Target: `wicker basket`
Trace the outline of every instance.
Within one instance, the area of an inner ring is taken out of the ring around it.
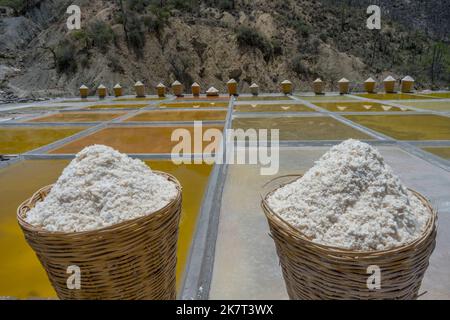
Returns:
[[[170,203],[160,210],[149,215],[104,228],[92,231],[68,233],[58,232],[50,232],[28,224],[24,219],[31,208],[46,197],[52,186],[48,186],[41,189],[19,207],[17,217],[26,239],[35,252],[46,271],[50,281],[60,299],[103,299],[107,300],[122,299],[128,300],[139,299],[165,300],[176,299],[176,275],[178,227],[180,218],[182,198],[181,193],[181,187],[178,181],[171,175],[154,171],[177,184],[179,191],[177,197]],[[81,273],[81,289],[69,289],[67,285],[68,276],[67,268],[72,265],[79,266]]]
[[[269,207],[266,200],[275,190],[265,196],[262,201],[262,208],[268,220],[271,232],[271,237],[274,239],[288,293],[290,299],[347,299],[416,299],[419,294],[419,289],[431,255],[435,246],[437,213],[423,196],[416,192],[412,191],[424,204],[429,209],[431,216],[421,237],[406,245],[384,251],[358,252],[314,243],[298,230],[284,220]],[[381,288],[377,290],[368,290],[367,281],[370,275],[367,271],[370,265],[378,266],[381,271]]]

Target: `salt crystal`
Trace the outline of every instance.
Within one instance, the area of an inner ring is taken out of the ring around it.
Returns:
[[[416,196],[405,187],[384,160],[378,151],[369,145],[355,140],[349,140],[333,147],[316,162],[314,166],[301,178],[277,190],[267,200],[270,208],[293,226],[297,228],[314,242],[335,247],[364,251],[389,249],[415,240],[422,234],[430,216],[429,211]]]
[[[100,145],[94,145],[86,148],[76,155],[75,159],[66,167],[46,198],[40,202],[27,214],[26,221],[32,225],[39,226],[48,231],[76,232],[93,230],[109,226],[150,214],[162,208],[176,198],[178,192],[176,184],[155,173],[141,160],[131,158],[109,147]]]

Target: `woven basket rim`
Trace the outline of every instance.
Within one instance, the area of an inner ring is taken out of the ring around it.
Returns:
[[[437,217],[437,212],[431,205],[428,199],[418,192],[412,189],[408,188],[425,206],[429,211],[430,215],[425,228],[419,237],[410,242],[392,248],[381,250],[355,250],[332,246],[327,245],[315,242],[308,238],[305,234],[285,220],[272,210],[272,209],[268,204],[267,199],[275,192],[286,185],[294,182],[301,178],[304,175],[299,175],[296,179],[290,182],[285,183],[273,190],[267,193],[262,199],[261,205],[267,218],[275,222],[278,226],[282,228],[289,234],[294,235],[303,241],[307,242],[311,245],[328,252],[332,254],[344,254],[355,255],[359,257],[367,256],[368,257],[393,254],[397,252],[410,249],[426,239],[432,234],[435,228]]]
[[[111,231],[130,225],[142,222],[149,218],[149,217],[163,213],[170,207],[180,200],[182,192],[182,187],[179,181],[172,175],[163,171],[152,170],[153,173],[165,177],[170,181],[176,184],[177,194],[172,200],[163,207],[156,211],[150,213],[143,216],[128,220],[115,224],[101,228],[92,230],[73,232],[53,231],[49,231],[39,226],[32,225],[25,221],[25,215],[21,215],[22,208],[29,207],[30,209],[25,212],[26,215],[35,205],[34,200],[42,191],[50,189],[54,186],[54,184],[48,185],[41,188],[37,191],[29,198],[20,204],[17,210],[17,218],[19,225],[27,231],[38,232],[43,235],[47,234],[48,235],[75,236],[84,235],[88,236]]]

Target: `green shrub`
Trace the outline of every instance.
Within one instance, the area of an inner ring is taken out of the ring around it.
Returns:
[[[75,30],[70,33],[70,35],[72,40],[76,43],[78,48],[80,49],[89,48],[90,46],[91,40],[89,37],[89,36],[86,31],[82,30]]]
[[[76,46],[70,41],[66,39],[60,41],[54,51],[55,55],[55,59],[56,69],[58,73],[72,73],[76,72],[77,68],[76,57]]]
[[[292,69],[298,76],[307,75],[309,74],[309,70],[307,66],[302,59],[303,59],[303,56],[302,55],[298,55],[294,57],[291,62]]]
[[[170,11],[169,11],[165,8],[161,8],[156,6],[152,6],[149,8],[150,14],[145,15],[142,19],[144,24],[149,32],[157,33],[160,34],[164,28],[168,23],[168,20],[170,16]]]
[[[131,46],[136,52],[136,53],[140,54],[142,49],[145,45],[146,40],[145,37],[145,31],[141,22],[141,20],[138,15],[134,14],[132,14],[128,16],[127,20],[128,38],[128,42]]]
[[[282,43],[280,40],[276,39],[272,41],[273,54],[274,56],[278,56],[283,54],[283,50]]]
[[[254,29],[247,27],[243,26],[237,28],[236,32],[238,45],[242,48],[243,47],[257,48],[261,51],[266,61],[270,59],[273,55],[273,48],[271,43],[264,36]]]
[[[114,40],[114,34],[110,26],[106,23],[98,20],[91,23],[88,28],[87,35],[92,40],[92,45],[96,47],[105,52],[110,43]]]
[[[291,23],[291,27],[295,30],[298,35],[304,38],[308,38],[312,31],[310,26],[299,20],[296,20]]]

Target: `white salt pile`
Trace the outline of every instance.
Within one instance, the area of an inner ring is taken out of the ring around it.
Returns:
[[[113,225],[121,222],[150,214],[162,208],[177,196],[177,189],[176,184],[159,175],[153,173],[147,165],[140,160],[133,159],[109,147],[100,145],[93,145],[82,150],[63,172],[47,197],[28,213],[26,220],[30,224],[41,227],[49,231],[77,232],[93,230]]]
[[[331,246],[364,251],[389,249],[415,240],[422,234],[430,216],[429,212],[419,199],[410,192],[393,173],[391,168],[385,163],[379,152],[367,144],[354,140],[349,140],[332,148],[300,179],[279,189],[268,198],[268,205],[291,225],[297,228],[314,242]]]

